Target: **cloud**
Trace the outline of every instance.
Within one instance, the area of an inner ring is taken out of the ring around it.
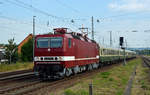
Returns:
[[[118,0],[120,1],[110,3],[108,6],[111,10],[120,11],[145,11],[150,10],[150,5],[149,7],[150,1],[150,0]]]

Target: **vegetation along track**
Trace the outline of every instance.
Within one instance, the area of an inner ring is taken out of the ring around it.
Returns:
[[[112,68],[119,65],[120,64],[116,64],[112,65],[106,66],[105,67],[98,69],[90,71],[89,71],[82,73],[66,78],[65,78],[61,80],[49,81],[45,81],[43,82],[39,80],[40,81],[30,83],[28,84],[22,85],[12,88],[8,88],[8,90],[5,89],[0,91],[1,94],[16,95],[21,95],[25,94],[36,95],[40,89],[48,88],[49,91],[52,92],[56,91],[57,89],[66,88],[67,88],[75,84],[81,80],[83,78],[87,78],[92,76],[99,72],[102,72]]]

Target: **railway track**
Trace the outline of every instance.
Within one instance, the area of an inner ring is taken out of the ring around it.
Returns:
[[[33,75],[34,74],[32,70],[33,69],[28,69],[30,70],[21,70],[9,72],[6,72],[0,73],[0,81],[8,80],[13,79],[14,79],[17,78],[15,79],[22,77],[28,76],[29,75]]]
[[[90,71],[85,71],[87,72],[82,73],[66,78],[60,80],[50,81],[42,81],[37,78],[31,76],[28,78],[22,78],[22,80],[23,81],[19,82],[20,79],[13,81],[15,80],[11,80],[11,82],[15,82],[18,84],[13,85],[9,85],[6,87],[2,87],[1,85],[0,90],[0,95],[44,95],[46,91],[53,92],[55,92],[57,90],[67,88],[79,82],[83,79],[86,78],[91,77],[100,72],[103,72],[108,70],[119,65],[122,65],[120,64],[112,64],[114,65],[105,66],[102,68]],[[0,84],[5,84],[5,81],[0,81]],[[32,81],[26,82],[25,82],[27,79]],[[39,94],[39,90],[40,92],[40,93],[44,92],[42,93],[44,94]],[[29,79],[30,78],[32,79]],[[45,90],[46,89],[48,90]]]
[[[5,88],[1,88],[0,90],[0,94],[2,95],[6,94],[10,94],[8,92],[14,91],[19,89],[22,88],[28,87],[34,85],[38,84],[42,81],[38,80],[32,80],[32,81],[24,83],[21,83],[21,85],[16,85]],[[10,95],[12,95],[11,93]]]
[[[27,69],[29,70],[21,70],[15,71],[5,72],[1,72],[0,74],[0,78],[5,77],[12,75],[23,74],[24,73],[28,73],[34,71],[31,69]]]
[[[148,67],[150,70],[150,57],[144,56],[142,56],[144,66]]]
[[[29,70],[23,70],[10,72],[0,73],[0,87],[8,84],[8,85],[12,83],[12,82],[19,81],[26,79],[30,79],[34,77],[35,79],[34,71],[33,73],[31,69]]]
[[[10,80],[14,79],[12,80],[17,79],[19,79],[30,76],[34,75],[34,72],[28,72],[30,73],[26,73],[20,74],[12,75],[5,77],[0,78],[0,81]]]
[[[0,89],[0,94],[3,95],[26,95],[24,94],[28,95],[26,94],[31,95],[37,95],[39,90],[46,88],[48,88],[48,91],[53,92],[54,92],[57,90],[55,89],[66,88],[73,85],[81,80],[81,79],[90,77],[98,73],[99,72],[103,72],[114,67],[118,66],[120,64],[113,64],[115,65],[106,66],[102,68],[90,71],[84,72],[86,73],[81,73],[67,78],[61,79],[63,80],[50,81],[46,81],[42,82],[41,80],[34,81],[30,83],[14,87],[10,88],[12,87],[5,89]]]

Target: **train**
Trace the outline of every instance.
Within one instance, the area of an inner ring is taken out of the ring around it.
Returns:
[[[86,34],[84,34],[73,32],[68,32],[68,29],[66,28],[55,28],[53,34],[47,34],[37,35],[35,36],[34,59],[34,71],[36,75],[43,79],[47,78],[50,79],[54,79],[68,77],[75,74],[94,69],[96,69],[104,65],[109,64],[116,63],[114,62],[119,61],[123,60],[123,50],[119,49],[106,48],[99,46],[100,45],[96,43],[96,41],[89,39]],[[136,55],[136,53],[132,51],[126,51],[126,59],[130,59],[135,57]]]

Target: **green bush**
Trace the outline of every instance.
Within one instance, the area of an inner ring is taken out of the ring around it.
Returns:
[[[110,74],[110,72],[102,72],[101,74],[102,78],[108,78]]]
[[[71,91],[73,90],[68,89],[64,91],[64,95],[76,95],[75,92]]]
[[[34,40],[30,39],[22,46],[21,51],[21,60],[27,62],[28,61],[32,61],[33,59],[33,41]]]
[[[85,90],[79,90],[79,93],[78,91],[76,95],[89,95],[89,93]]]
[[[64,95],[89,95],[89,93],[85,90],[82,89],[76,92],[69,89],[68,89],[64,91]]]
[[[113,81],[114,79],[113,78],[109,78],[109,81]]]

